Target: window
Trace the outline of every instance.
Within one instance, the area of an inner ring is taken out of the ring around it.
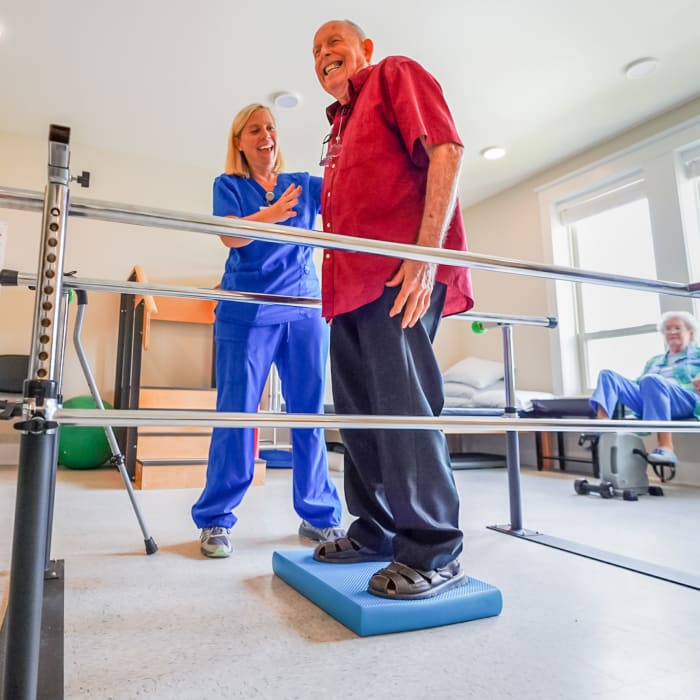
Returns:
[[[659,297],[655,295],[630,289],[592,284],[576,284],[574,290],[578,331],[577,336],[581,387],[591,390],[601,369],[610,368],[632,378],[639,375],[646,359],[662,350],[656,330],[656,322],[660,314]],[[572,266],[603,273],[620,274],[648,279],[657,277],[647,198],[640,198],[584,218],[567,226]]]

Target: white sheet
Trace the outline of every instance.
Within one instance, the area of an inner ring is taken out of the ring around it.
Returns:
[[[445,406],[451,408],[505,408],[505,382],[501,380],[481,389],[476,389],[471,394],[457,389],[455,383],[445,382]],[[537,399],[552,399],[556,396],[548,392],[544,392],[516,389],[515,408],[521,411],[527,411],[532,410],[532,400]],[[464,390],[464,384],[460,388]]]

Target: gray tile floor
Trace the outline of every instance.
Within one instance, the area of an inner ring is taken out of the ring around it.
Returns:
[[[316,698],[384,698],[583,699],[694,698],[700,696],[700,592],[487,530],[485,525],[509,522],[506,471],[497,469],[454,472],[462,497],[462,525],[465,532],[464,564],[468,573],[501,589],[505,607],[498,617],[433,629],[362,638],[345,628],[271,574],[271,552],[309,545],[295,535],[299,520],[291,508],[289,471],[268,469],[266,485],[252,488],[240,510],[240,521],[234,531],[235,554],[228,560],[205,560],[198,554],[197,533],[189,518],[189,508],[198,493],[191,490],[136,492],[147,522],[161,550],[151,557],[144,554],[140,530],[116,470],[60,471],[57,485],[53,557],[65,559],[65,698],[151,698],[281,700]],[[700,574],[697,533],[700,529],[700,489],[669,486],[663,499],[646,497],[635,503],[574,495],[571,476],[522,470],[524,527]],[[8,575],[16,469],[0,466],[0,591]],[[340,487],[343,475],[333,475]]]

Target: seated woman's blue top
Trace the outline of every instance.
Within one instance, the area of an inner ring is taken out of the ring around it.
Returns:
[[[700,372],[700,349],[694,343],[690,343],[684,351],[673,356],[668,352],[650,358],[645,365],[641,376],[648,374],[657,374],[676,382],[685,389],[695,394],[697,398],[694,413],[695,417],[700,419],[700,394],[694,389],[692,381]]]
[[[320,285],[312,257],[314,248],[304,245],[282,244],[254,240],[246,246],[230,249],[221,283],[221,289],[288,296],[320,298]],[[223,174],[215,179],[213,187],[213,214],[219,216],[246,217],[267,206],[265,189],[252,178]],[[224,333],[221,323],[232,322],[253,325],[266,325],[287,322],[319,314],[319,309],[304,307],[220,301],[216,308],[217,337]],[[302,172],[279,174],[274,192],[275,201],[291,184],[301,185],[302,189],[296,209],[297,216],[280,223],[293,227],[312,229],[320,209],[321,178]]]

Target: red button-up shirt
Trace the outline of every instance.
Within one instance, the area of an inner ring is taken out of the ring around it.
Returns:
[[[328,232],[405,243],[416,243],[424,208],[429,161],[420,137],[430,146],[453,142],[462,145],[440,86],[434,78],[414,60],[393,55],[364,69],[351,78],[351,100],[346,106],[336,102],[326,110],[332,126],[329,145],[341,144],[339,152],[326,163],[322,195],[323,228]],[[325,250],[322,269],[322,313],[327,319],[356,309],[379,298],[401,263],[400,259],[363,253]],[[435,280],[449,285],[443,315],[465,312],[473,306],[470,274],[468,268],[440,265]],[[458,202],[443,245],[447,249],[466,250],[466,236]]]

